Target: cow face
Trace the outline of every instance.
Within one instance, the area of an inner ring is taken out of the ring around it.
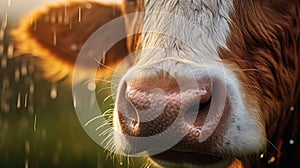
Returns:
[[[126,20],[126,30],[141,29],[138,33],[126,40],[129,52],[140,51],[136,55],[134,66],[126,73],[120,83],[114,115],[114,125],[117,131],[115,135],[115,144],[117,149],[127,154],[136,154],[146,150],[152,159],[165,166],[175,165],[216,166],[222,167],[230,164],[235,157],[244,159],[250,156],[257,156],[266,151],[267,142],[272,136],[277,127],[280,118],[286,116],[280,112],[284,111],[296,101],[293,95],[299,92],[294,89],[297,85],[296,79],[300,69],[293,63],[299,63],[297,47],[290,45],[291,40],[296,42],[298,32],[291,29],[295,20],[295,7],[288,5],[293,10],[289,11],[280,7],[284,2],[265,3],[253,1],[247,2],[216,0],[218,1],[169,1],[165,0],[159,1],[143,0],[123,2],[123,14],[129,14],[135,12],[142,12]],[[146,137],[158,137],[148,141]]]

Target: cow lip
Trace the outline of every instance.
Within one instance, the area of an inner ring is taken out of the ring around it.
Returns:
[[[186,164],[186,163],[194,165],[209,165],[218,163],[223,161],[227,158],[224,158],[219,156],[193,152],[177,151],[170,149],[168,150],[163,152],[159,154],[151,156],[154,160],[160,160],[166,162],[178,164]]]

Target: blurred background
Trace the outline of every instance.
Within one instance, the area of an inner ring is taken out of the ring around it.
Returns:
[[[1,0],[0,3],[0,102],[0,167],[23,167],[27,168],[32,167],[98,167],[140,167],[142,164],[137,160],[121,160],[113,158],[98,145],[90,139],[81,126],[75,112],[73,103],[71,86],[63,80],[54,82],[43,77],[43,71],[37,65],[39,57],[33,57],[30,53],[26,54],[18,55],[15,43],[9,35],[10,30],[18,25],[21,18],[32,11],[47,4],[53,4],[60,0]],[[103,102],[109,93],[101,92],[98,96],[98,102]],[[108,83],[100,82],[96,84],[102,88]],[[113,103],[108,100],[107,105],[102,108],[110,108],[109,105]]]

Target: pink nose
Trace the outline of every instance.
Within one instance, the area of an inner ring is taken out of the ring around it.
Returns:
[[[185,132],[186,137],[182,140],[182,144],[180,148],[192,148],[194,142],[199,143],[199,130],[203,125],[210,107],[212,92],[212,85],[210,79],[203,79],[195,81],[188,79],[182,79],[183,83],[176,80],[173,77],[169,76],[167,77],[158,77],[134,78],[122,85],[119,95],[117,105],[118,114],[122,132],[128,135],[138,137],[146,137],[158,134],[166,130],[173,124],[176,119],[177,123],[177,129]],[[196,83],[197,87],[191,87],[191,83]]]

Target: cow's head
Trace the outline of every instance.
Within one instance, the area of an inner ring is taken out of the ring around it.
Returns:
[[[125,28],[129,35],[126,40],[118,43],[107,55],[109,62],[122,59],[127,53],[133,53],[129,60],[134,60],[132,67],[128,70],[119,82],[113,117],[114,135],[114,146],[118,153],[143,156],[147,155],[156,162],[164,166],[211,167],[224,167],[231,164],[238,164],[235,159],[241,159],[244,166],[248,166],[248,161],[259,160],[260,157],[274,164],[281,156],[283,147],[289,138],[294,138],[297,126],[294,121],[298,120],[298,115],[299,81],[300,50],[299,25],[299,1],[295,0],[289,1],[277,0],[265,2],[257,0],[246,1],[242,0],[124,0],[120,8],[98,5],[94,3],[85,6],[77,3],[69,9],[60,7],[57,13],[68,10],[70,17],[66,25],[59,23],[43,22],[48,15],[38,18],[41,29],[37,29],[35,24],[27,24],[26,30],[40,45],[64,59],[72,57],[62,57],[70,55],[75,57],[78,53],[83,41],[97,28],[122,13],[125,20],[123,26],[110,29],[105,36],[107,40],[117,31]],[[57,41],[62,45],[52,46],[53,38],[49,42],[43,39],[45,31],[49,26],[59,38],[71,31],[72,36],[67,36],[66,40]],[[75,41],[78,46],[75,51],[72,45]],[[95,16],[95,9],[103,18]],[[83,18],[78,22],[78,15]],[[78,13],[78,9],[86,11]],[[76,23],[76,27],[69,28]],[[97,44],[102,46],[105,42]]]
[[[173,165],[224,166],[229,164],[236,158],[258,157],[265,153],[269,142],[280,124],[284,124],[283,120],[289,120],[287,109],[296,104],[296,98],[299,94],[299,48],[299,18],[295,18],[299,10],[299,3],[290,4],[283,1],[276,1],[272,2],[219,0],[209,1],[200,0],[194,1],[180,1],[125,0],[123,4],[123,14],[129,14],[135,12],[142,12],[133,17],[125,18],[127,31],[134,29],[141,29],[141,33],[136,34],[127,39],[127,45],[130,52],[137,51],[135,63],[123,77],[120,83],[114,112],[115,142],[116,148],[127,154],[138,153],[147,150],[152,159],[165,166]],[[162,152],[160,149],[172,146]]]

